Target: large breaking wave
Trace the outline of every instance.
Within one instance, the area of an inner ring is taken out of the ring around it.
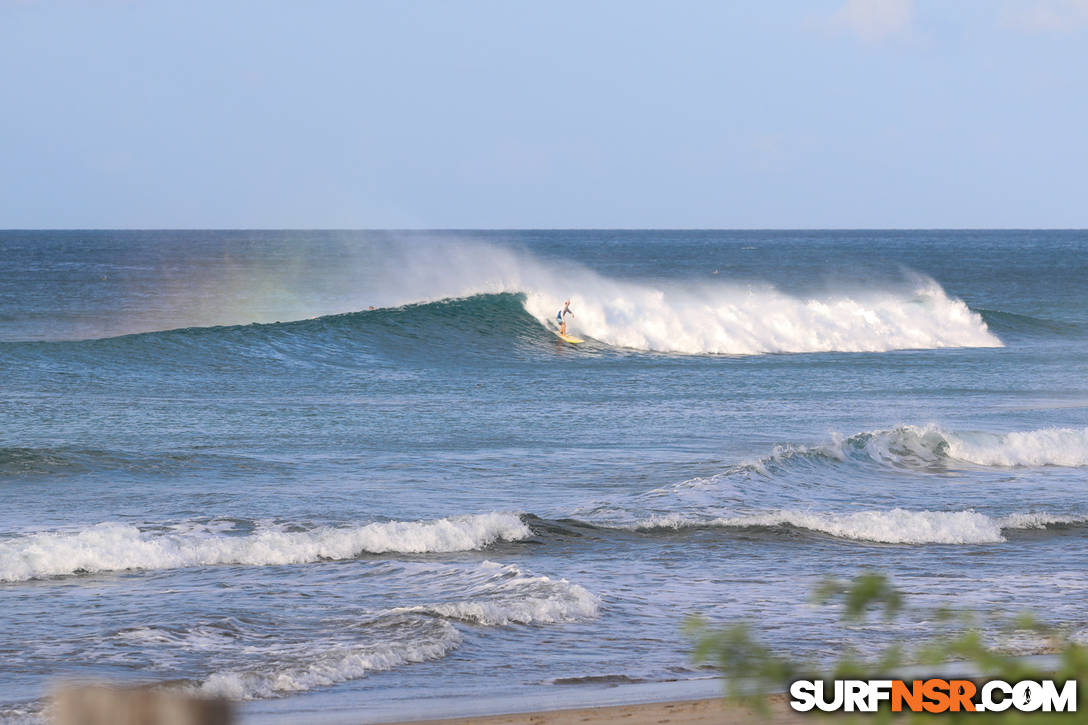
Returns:
[[[295,321],[182,330],[153,334],[155,344],[168,346],[169,359],[184,359],[194,346],[214,361],[217,341],[231,347],[230,358],[327,359],[346,347],[357,353],[371,332],[406,346],[435,348],[448,340],[464,348],[466,331],[478,345],[480,338],[501,338],[536,345],[550,338],[545,331],[565,299],[571,299],[575,317],[568,321],[572,331],[606,346],[663,353],[751,355],[770,353],[861,352],[959,347],[998,347],[1003,345],[981,316],[930,278],[910,272],[878,282],[828,285],[816,292],[789,291],[762,280],[621,279],[606,276],[573,263],[548,263],[529,253],[495,245],[467,241],[391,250],[363,287],[338,303],[277,310],[278,319]],[[223,321],[263,322],[263,316],[245,318],[237,311],[238,317],[224,316]],[[84,347],[84,355],[100,349]]]
[[[428,249],[428,262],[405,261],[395,278],[406,279],[401,294],[420,294],[422,301],[499,294],[521,294],[525,308],[541,325],[549,325],[565,299],[570,299],[576,316],[568,322],[573,331],[609,346],[670,353],[750,355],[754,354],[840,351],[849,352],[958,347],[1001,347],[980,314],[971,310],[962,300],[948,295],[934,279],[906,271],[900,279],[849,286],[830,286],[817,293],[792,293],[760,280],[623,279],[608,277],[571,262],[547,263],[528,253],[492,245],[464,242]]]

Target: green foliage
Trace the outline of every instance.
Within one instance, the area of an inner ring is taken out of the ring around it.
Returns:
[[[803,668],[799,665],[777,656],[751,636],[749,629],[744,623],[721,629],[712,629],[704,619],[690,616],[685,624],[685,631],[696,642],[694,657],[697,662],[712,662],[723,672],[744,673],[742,677],[727,678],[728,694],[732,697],[749,700],[750,704],[760,709],[765,708],[764,692],[759,683],[788,681],[799,676]],[[755,687],[747,687],[751,683]]]
[[[725,677],[730,697],[740,697],[765,708],[765,692],[785,690],[794,679],[835,679],[887,677],[909,662],[934,667],[927,675],[939,676],[937,667],[956,661],[964,663],[977,680],[998,679],[1008,681],[1054,679],[1055,681],[1078,680],[1078,711],[1073,713],[1020,713],[1012,709],[1002,712],[947,712],[939,714],[894,715],[894,722],[938,718],[944,723],[1023,723],[1054,719],[1066,723],[1088,723],[1088,687],[1088,648],[1069,639],[1062,632],[1039,621],[1031,611],[1007,617],[991,614],[981,617],[973,613],[942,608],[919,612],[936,629],[933,636],[917,645],[893,644],[874,658],[865,658],[847,649],[830,668],[819,669],[780,656],[761,643],[750,627],[743,623],[716,629],[704,620],[692,617],[684,628],[695,643],[694,658],[697,662],[715,664]],[[844,625],[859,624],[878,611],[890,622],[904,613],[904,599],[885,575],[866,571],[847,583],[828,578],[813,592],[816,604],[840,606]],[[1056,654],[1056,666],[1045,668],[991,645],[987,631],[1013,635],[1029,633],[1046,639],[1048,650]],[[870,716],[855,716],[877,721],[892,721],[892,713],[884,711]]]
[[[883,606],[886,619],[894,619],[902,607],[902,595],[895,589],[883,574],[867,572],[856,576],[852,581],[845,584],[833,579],[827,579],[817,588],[814,599],[818,604],[825,604],[836,599],[843,599],[844,618],[855,621],[862,619],[875,607]]]

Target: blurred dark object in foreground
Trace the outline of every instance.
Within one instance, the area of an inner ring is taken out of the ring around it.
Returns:
[[[228,725],[233,721],[231,704],[228,700],[201,698],[153,686],[72,685],[58,688],[53,700],[52,719],[56,725]]]

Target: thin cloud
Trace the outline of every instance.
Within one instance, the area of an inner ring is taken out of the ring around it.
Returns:
[[[1088,28],[1088,0],[1035,0],[1031,2],[1022,1],[1013,3],[1006,2],[1001,11],[1001,20],[1003,25],[1027,32],[1067,32]]]
[[[832,24],[839,29],[849,32],[867,42],[877,42],[894,37],[908,35],[912,29],[914,18],[914,0],[847,0],[831,17]]]

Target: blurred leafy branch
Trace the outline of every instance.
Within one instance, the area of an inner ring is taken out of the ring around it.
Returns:
[[[1011,709],[1003,712],[947,712],[939,714],[893,714],[885,708],[865,719],[881,721],[940,718],[944,723],[971,722],[1027,723],[1050,718],[1066,723],[1088,723],[1088,703],[1082,698],[1088,678],[1088,647],[1071,640],[1065,632],[1041,622],[1029,611],[1010,617],[941,608],[928,611],[926,619],[934,625],[935,634],[909,648],[898,642],[889,645],[875,656],[864,657],[848,648],[833,665],[822,667],[776,654],[761,642],[751,626],[744,622],[717,628],[701,617],[689,617],[684,626],[685,632],[694,642],[694,661],[713,664],[722,672],[729,697],[740,699],[761,712],[767,713],[766,693],[784,690],[794,680],[875,679],[895,676],[895,671],[908,664],[929,665],[936,674],[939,666],[954,662],[964,662],[975,680],[998,679],[1008,681],[1052,679],[1059,681],[1078,680],[1077,713],[1021,713]],[[817,587],[812,598],[818,605],[839,605],[844,625],[860,624],[880,614],[889,622],[902,616],[905,598],[882,573],[865,572],[846,582],[829,578]],[[1046,640],[1045,650],[1055,654],[1044,667],[992,645],[985,632],[1001,632],[1012,635],[1029,633]]]

